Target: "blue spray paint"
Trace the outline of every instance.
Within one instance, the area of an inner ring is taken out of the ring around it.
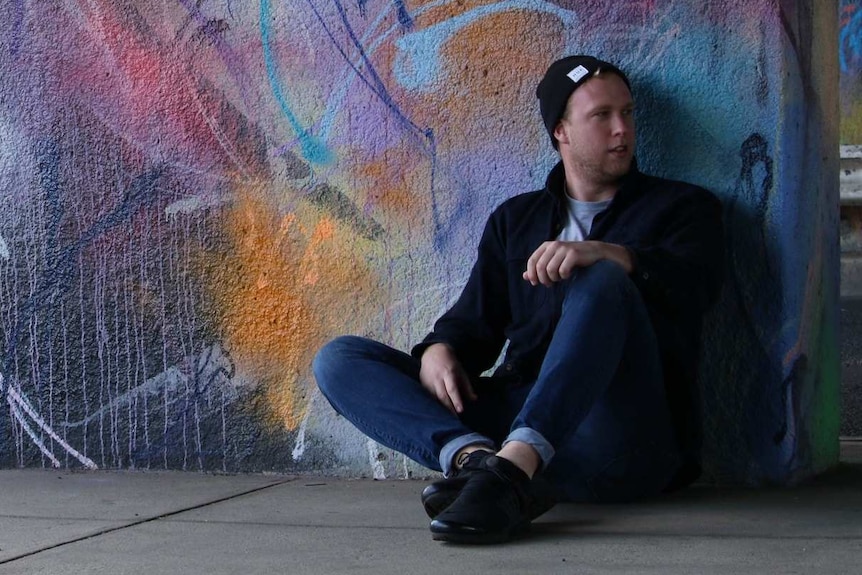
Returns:
[[[841,29],[839,37],[839,55],[840,71],[842,74],[850,71],[853,64],[858,64],[859,59],[862,54],[862,10],[858,10],[852,17],[849,23]]]
[[[405,88],[420,91],[428,91],[437,87],[440,79],[440,49],[448,39],[457,34],[463,28],[487,16],[504,12],[525,10],[548,13],[558,16],[567,28],[573,28],[577,23],[577,17],[573,12],[560,8],[556,5],[538,0],[510,0],[480,7],[398,39],[396,43],[399,50],[396,56],[394,74],[399,83]]]
[[[312,164],[326,164],[332,161],[332,155],[325,145],[303,128],[291,110],[283,91],[279,80],[277,68],[270,45],[271,29],[270,23],[271,9],[270,0],[261,0],[260,17],[260,24],[263,52],[268,79],[274,96],[284,114],[298,138],[303,157]]]
[[[407,30],[412,30],[414,24],[412,19],[410,15],[407,10],[403,0],[393,0],[396,8],[398,20],[401,25]]]
[[[321,136],[324,140],[328,139],[334,123],[334,118],[346,98],[347,94],[351,88],[354,77],[358,77],[376,95],[381,96],[365,77],[359,71],[360,61],[354,63],[339,45],[320,14],[317,11],[313,4],[309,5],[338,51],[348,63],[349,69],[343,78],[334,84],[341,87],[328,101],[326,110],[320,124],[320,130]],[[359,43],[368,47],[363,50],[366,56],[375,54],[378,48],[386,42],[390,36],[398,30],[399,26],[392,26],[382,32],[369,43],[369,38],[389,14],[385,9],[378,16],[371,25],[367,27],[366,33]],[[422,7],[416,13],[420,15],[427,10],[444,4],[446,0],[442,0]]]
[[[432,129],[418,127],[397,105],[371,62],[363,45],[350,24],[343,6],[338,0],[334,1],[344,26],[352,43],[359,53],[359,59],[367,71],[368,77],[360,72],[358,63],[354,64],[338,42],[324,19],[311,0],[306,0],[333,45],[356,75],[388,108],[407,131],[417,139],[431,159],[430,182],[429,181],[432,216],[434,224],[434,245],[442,244],[442,226],[435,186],[437,163],[436,144]]]
[[[396,10],[398,20],[402,27],[408,30],[412,29],[413,25],[413,20],[408,12],[403,0],[393,0],[393,4]],[[360,15],[364,18],[367,14],[367,6],[368,0],[358,0],[358,6],[360,11]]]

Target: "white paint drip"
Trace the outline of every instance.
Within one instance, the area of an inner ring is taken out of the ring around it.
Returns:
[[[372,470],[373,478],[376,480],[382,480],[386,479],[385,471],[380,456],[380,452],[379,445],[374,440],[370,439],[367,442],[369,454],[369,459]]]
[[[247,181],[252,178],[249,167],[241,160],[239,151],[232,144],[230,138],[225,135],[224,131],[220,128],[218,123],[208,111],[201,100],[199,93],[190,87],[188,81],[185,81],[183,87],[191,98],[197,105],[198,111],[223,150]]]
[[[163,393],[175,392],[183,386],[188,386],[188,377],[178,368],[174,366],[162,373],[148,379],[142,384],[115,398],[109,403],[82,420],[64,423],[62,427],[69,428],[79,427],[104,417],[106,413],[112,413],[115,409],[128,403],[134,399],[146,395],[157,396]]]
[[[207,203],[199,196],[188,196],[188,197],[175,201],[167,206],[166,206],[165,211],[166,215],[186,214],[194,212],[205,207]]]
[[[203,193],[188,196],[175,201],[165,207],[165,214],[169,216],[174,216],[178,214],[190,214],[196,212],[218,207],[229,202],[229,198],[224,195],[220,195],[216,192],[203,192]]]
[[[292,458],[294,462],[300,461],[304,454],[305,446],[305,442],[306,424],[307,418],[304,418],[300,426],[299,432],[296,440],[295,445],[292,451]]]
[[[40,450],[44,455],[50,459],[54,468],[60,468],[61,464],[53,454],[41,441],[27,423],[25,418],[16,405],[9,400],[12,413],[15,418],[33,442]]]
[[[205,380],[221,367],[228,368],[227,361],[217,343],[212,346],[207,348],[196,358],[189,358],[181,367],[173,366],[168,368],[163,372],[145,380],[141,385],[131,388],[126,392],[115,397],[112,401],[82,420],[64,423],[62,427],[69,428],[80,427],[102,417],[107,413],[112,413],[123,406],[131,405],[135,400],[141,397],[173,394],[178,402],[189,394],[190,378],[183,370],[196,369]],[[228,393],[232,392],[231,385],[226,385],[221,388],[223,392]],[[174,402],[168,402],[165,407],[169,406]],[[195,364],[196,367],[191,367],[187,364]],[[203,363],[206,358],[207,363]]]
[[[315,400],[319,392],[316,386],[313,389],[306,412],[302,420],[299,431],[292,454],[292,458],[294,462],[301,460],[305,450],[305,442],[307,426]]]
[[[8,246],[5,241],[1,234],[0,237],[0,259],[9,260],[11,255]]]
[[[54,461],[57,461],[53,455],[38,439],[27,424],[22,414],[19,410],[19,407],[46,433],[68,453],[86,467],[94,470],[99,468],[93,461],[77,451],[55,433],[44,421],[29,404],[23,396],[10,385],[7,391],[7,400],[18,420],[25,429],[30,437],[43,452]],[[0,386],[2,386],[3,380],[2,374],[0,377]],[[59,462],[57,462],[57,467],[59,467]]]

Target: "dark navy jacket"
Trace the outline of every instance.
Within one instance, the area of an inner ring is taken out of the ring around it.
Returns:
[[[635,268],[630,276],[642,294],[658,340],[670,406],[681,446],[689,460],[697,461],[701,438],[701,417],[696,382],[702,315],[718,297],[723,275],[723,237],[720,204],[714,194],[691,184],[649,176],[632,168],[607,209],[596,216],[588,239],[623,245],[632,253]],[[411,352],[418,359],[428,346],[441,341],[450,345],[472,379],[493,366],[508,339],[509,343],[503,363],[495,370],[495,376],[528,382],[536,378],[560,314],[563,290],[528,283],[522,276],[528,259],[541,243],[556,238],[567,220],[563,164],[558,163],[549,175],[544,189],[512,197],[490,215],[478,248],[478,256],[466,286],[456,303],[436,322],[432,332]]]

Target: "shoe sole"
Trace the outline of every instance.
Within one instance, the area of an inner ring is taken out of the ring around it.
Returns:
[[[509,542],[528,533],[530,528],[530,523],[529,522],[516,526],[511,530],[506,532],[496,533],[460,532],[456,531],[440,531],[436,532],[432,530],[432,540],[450,543],[473,545],[478,545],[499,544]]]

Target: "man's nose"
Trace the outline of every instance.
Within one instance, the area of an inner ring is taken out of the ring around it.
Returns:
[[[632,123],[629,116],[622,114],[615,114],[612,123],[612,131],[614,135],[624,135],[630,132],[632,128]]]

